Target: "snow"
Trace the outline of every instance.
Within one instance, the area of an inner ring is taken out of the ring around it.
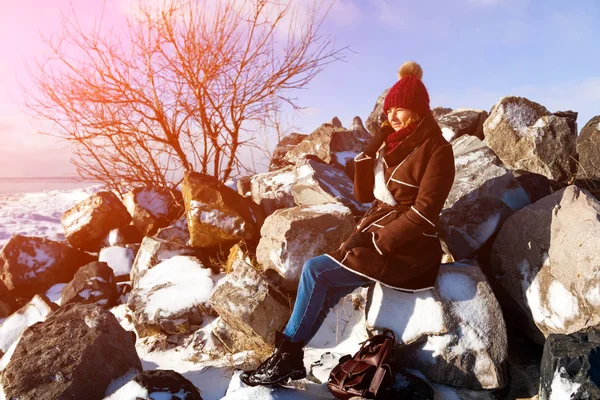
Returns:
[[[456,136],[456,133],[451,129],[446,127],[442,127],[441,129],[443,137],[449,142]]]
[[[562,321],[576,317],[579,312],[579,306],[577,297],[573,296],[559,281],[553,281],[548,288],[547,298],[549,299],[549,305],[551,310],[560,317]]]
[[[443,318],[443,309],[441,303],[436,301],[432,289],[415,293],[409,293],[393,290],[376,283],[373,293],[372,302],[367,318],[367,325],[376,328],[387,328],[392,330],[396,336],[397,342],[409,344],[417,341],[427,334],[440,334],[446,331]]]
[[[24,251],[21,251],[17,260],[17,264],[24,265],[30,268],[35,268],[35,272],[42,272],[54,263],[55,259],[44,250],[38,247],[37,244],[33,244],[33,249],[35,254],[33,256],[28,253]]]
[[[241,235],[244,233],[245,221],[241,218],[230,213],[217,209],[213,209],[211,205],[195,200],[190,201],[190,208],[189,212],[193,220],[194,216],[201,223],[217,227],[226,232],[233,235]]]
[[[130,381],[137,375],[137,370],[134,376],[129,377],[130,372],[119,378],[111,383],[105,395],[110,396],[104,399],[107,400],[125,400],[141,398],[142,399],[148,399],[148,393],[147,389],[143,387],[138,383],[134,381]],[[114,391],[115,386],[120,389]],[[122,381],[128,378],[130,378],[123,383]]]
[[[50,301],[60,306],[61,304],[61,300],[62,290],[66,285],[66,283],[60,283],[54,285],[49,289],[48,290],[45,295]]]
[[[352,151],[341,151],[343,152],[338,152],[334,153],[336,157],[337,162],[345,168],[349,159],[354,159],[358,154],[358,152]]]
[[[293,184],[295,180],[295,173],[292,171],[288,172],[276,174],[275,174],[270,178],[270,182],[271,182],[277,185],[285,186]]]
[[[146,301],[145,313],[151,317],[159,315],[163,317],[173,316],[191,307],[206,303],[214,291],[214,283],[211,277],[211,269],[202,268],[200,263],[192,257],[184,256],[176,256],[168,260],[162,262],[146,272],[139,280],[136,291],[141,291],[141,295]],[[164,286],[157,290],[157,286]]]
[[[101,185],[95,185],[90,187],[71,190],[49,190],[37,193],[7,194],[0,194],[0,248],[4,245],[13,234],[20,234],[26,236],[44,237],[53,240],[64,240],[64,228],[59,220],[64,212],[101,189]]]
[[[119,246],[111,246],[100,250],[99,257],[99,261],[107,263],[109,267],[113,270],[115,277],[124,276],[129,276],[134,261],[135,255],[133,249]]]
[[[567,400],[572,398],[576,395],[581,384],[573,382],[568,379],[568,374],[564,367],[560,367],[560,369],[555,372],[551,386],[551,390],[549,400]]]
[[[164,194],[159,193],[153,188],[140,191],[136,197],[137,204],[149,212],[156,217],[160,217],[168,215],[169,210],[168,206],[169,202],[169,198]]]

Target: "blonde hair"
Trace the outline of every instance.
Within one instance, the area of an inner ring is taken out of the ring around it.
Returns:
[[[420,122],[423,118],[422,116],[411,110],[411,113],[406,122],[402,124],[402,126],[403,128],[411,124]]]

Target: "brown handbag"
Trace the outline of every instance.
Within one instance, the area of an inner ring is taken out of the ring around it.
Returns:
[[[382,334],[374,336],[363,342],[359,351],[353,356],[347,355],[342,357],[339,362],[331,371],[328,382],[328,389],[337,399],[344,400],[357,396],[369,399],[377,399],[385,389],[391,387],[394,382],[394,375],[388,363],[390,353],[395,342],[394,333],[390,330],[385,330]]]

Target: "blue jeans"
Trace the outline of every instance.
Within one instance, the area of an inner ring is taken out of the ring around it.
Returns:
[[[330,309],[334,307],[342,297],[350,293],[355,289],[366,284],[374,282],[342,267],[326,255],[322,255],[307,260],[303,266],[293,312],[283,332],[284,336],[291,342],[301,342],[305,345],[315,335],[325,319]]]

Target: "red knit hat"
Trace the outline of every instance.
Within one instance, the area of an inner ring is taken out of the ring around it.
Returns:
[[[383,109],[384,115],[392,107],[397,107],[406,109],[415,112],[421,116],[425,116],[430,112],[429,97],[427,90],[421,80],[423,75],[423,71],[419,64],[413,61],[406,61],[400,68],[398,74],[398,80],[391,88],[385,99]]]

